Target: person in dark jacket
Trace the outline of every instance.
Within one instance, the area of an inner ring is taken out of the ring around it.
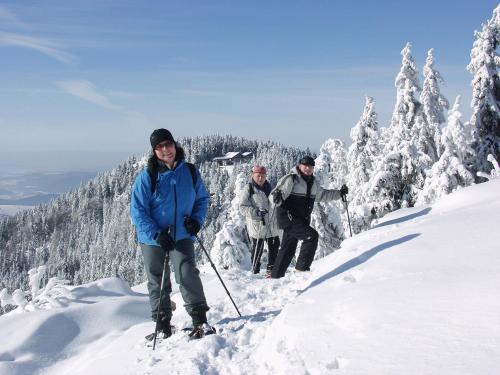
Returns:
[[[278,229],[276,223],[276,218],[272,211],[269,196],[272,188],[270,183],[266,180],[267,174],[267,169],[263,166],[253,166],[251,180],[243,191],[240,200],[239,207],[246,219],[246,225],[249,236],[251,240],[252,250],[251,258],[252,260],[252,272],[258,274],[260,270],[260,260],[263,252],[264,244],[266,240],[268,247],[268,260],[266,273],[266,277],[270,278],[274,263],[280,243]]]
[[[309,271],[318,245],[318,232],[310,226],[311,215],[315,201],[329,201],[339,199],[348,192],[347,186],[343,185],[340,190],[325,190],[317,182],[313,174],[315,163],[311,156],[304,156],[299,162],[289,173],[280,179],[276,187],[272,192],[273,201],[277,205],[276,212],[278,225],[283,231],[281,246],[278,253],[272,273],[272,278],[279,278],[283,277],[295,254],[298,241],[303,240],[295,268],[298,271]]]
[[[208,210],[209,196],[198,170],[184,160],[185,156],[182,147],[176,143],[170,131],[163,129],[157,129],[150,136],[152,151],[146,168],[138,174],[134,184],[131,199],[131,216],[138,233],[138,239],[142,252],[148,283],[149,296],[153,321],[157,322],[159,329],[166,338],[172,334],[170,321],[172,316],[170,296],[171,291],[170,266],[165,267],[163,286],[160,299],[160,291],[165,260],[167,255],[172,262],[176,280],[188,313],[192,317],[193,329],[190,335],[198,338],[209,332],[213,333],[213,327],[208,326],[206,313],[209,309],[198,270],[195,263],[194,240],[204,222]]]

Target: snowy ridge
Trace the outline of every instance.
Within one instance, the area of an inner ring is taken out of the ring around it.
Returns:
[[[341,249],[314,263],[310,273],[289,272],[282,280],[268,280],[240,270],[220,271],[244,318],[239,318],[214,273],[207,265],[202,268],[202,276],[210,306],[209,321],[218,328],[220,334],[189,342],[185,334],[179,333],[159,343],[154,352],[143,337],[153,329],[153,323],[148,320],[149,306],[144,284],[131,289],[120,279],[105,279],[71,289],[74,298],[64,307],[27,313],[12,312],[0,317],[0,374],[8,374],[258,374],[500,374],[500,295],[499,252],[500,234],[497,229],[500,206],[500,179],[486,183],[466,188],[445,197],[434,206],[399,210],[388,215],[372,229],[343,242]],[[177,289],[172,298],[179,305],[172,322],[179,328],[190,325]]]

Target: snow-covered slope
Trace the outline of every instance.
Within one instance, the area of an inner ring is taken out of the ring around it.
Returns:
[[[118,279],[107,279],[74,288],[73,297],[65,307],[28,313],[13,312],[0,317],[0,374],[7,374],[271,374],[499,374],[500,370],[500,241],[498,222],[500,215],[500,179],[467,188],[446,197],[432,207],[401,210],[388,215],[373,229],[344,242],[341,249],[314,264],[310,273],[288,272],[285,278],[278,280],[263,279],[244,271],[220,271],[244,318],[239,318],[214,273],[209,267],[202,269],[204,284],[211,308],[208,319],[219,329],[220,334],[189,342],[183,332],[159,343],[154,352],[143,338],[154,326],[148,319],[148,301],[144,285],[131,289]],[[174,313],[174,324],[180,328],[190,325],[178,292],[174,290],[173,298],[180,308]]]

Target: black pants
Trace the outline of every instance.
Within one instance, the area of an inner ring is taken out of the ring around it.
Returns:
[[[318,232],[310,226],[308,224],[305,220],[293,220],[290,226],[284,230],[282,240],[281,246],[278,252],[274,267],[272,273],[272,278],[279,278],[283,277],[295,254],[297,245],[299,240],[303,240],[296,265],[296,269],[302,271],[310,270],[310,267],[314,258],[318,243]]]
[[[206,320],[205,313],[208,309],[203,288],[195,262],[194,245],[192,239],[184,239],[176,242],[175,249],[168,253],[169,257],[174,269],[175,278],[184,301],[186,310],[193,319],[193,324],[204,323],[198,321],[201,315],[201,320]],[[169,321],[172,315],[170,300],[170,294],[172,290],[170,278],[170,267],[167,266],[165,274],[162,295],[160,300],[161,279],[166,252],[161,247],[143,244],[141,244],[142,253],[144,258],[145,269],[148,281],[148,289],[153,321],[157,319],[158,304],[160,307],[160,314],[165,316]]]
[[[263,251],[264,243],[264,239],[259,239],[251,238],[252,242],[252,257],[251,255],[252,263],[252,272],[256,274],[259,273],[261,264],[260,262]],[[268,247],[268,259],[267,270],[269,271],[273,269],[273,268],[278,251],[280,245],[280,241],[278,236],[272,237],[266,239]]]

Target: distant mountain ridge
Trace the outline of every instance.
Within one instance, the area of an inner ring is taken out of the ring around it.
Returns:
[[[66,172],[34,172],[12,173],[4,173],[0,174],[0,205],[22,205],[31,206],[48,202],[59,195],[77,187],[83,183],[95,177],[97,172],[68,171]]]
[[[24,198],[16,199],[0,199],[0,205],[14,205],[31,206],[46,203],[60,195],[61,194],[47,193],[45,194],[39,194]]]

